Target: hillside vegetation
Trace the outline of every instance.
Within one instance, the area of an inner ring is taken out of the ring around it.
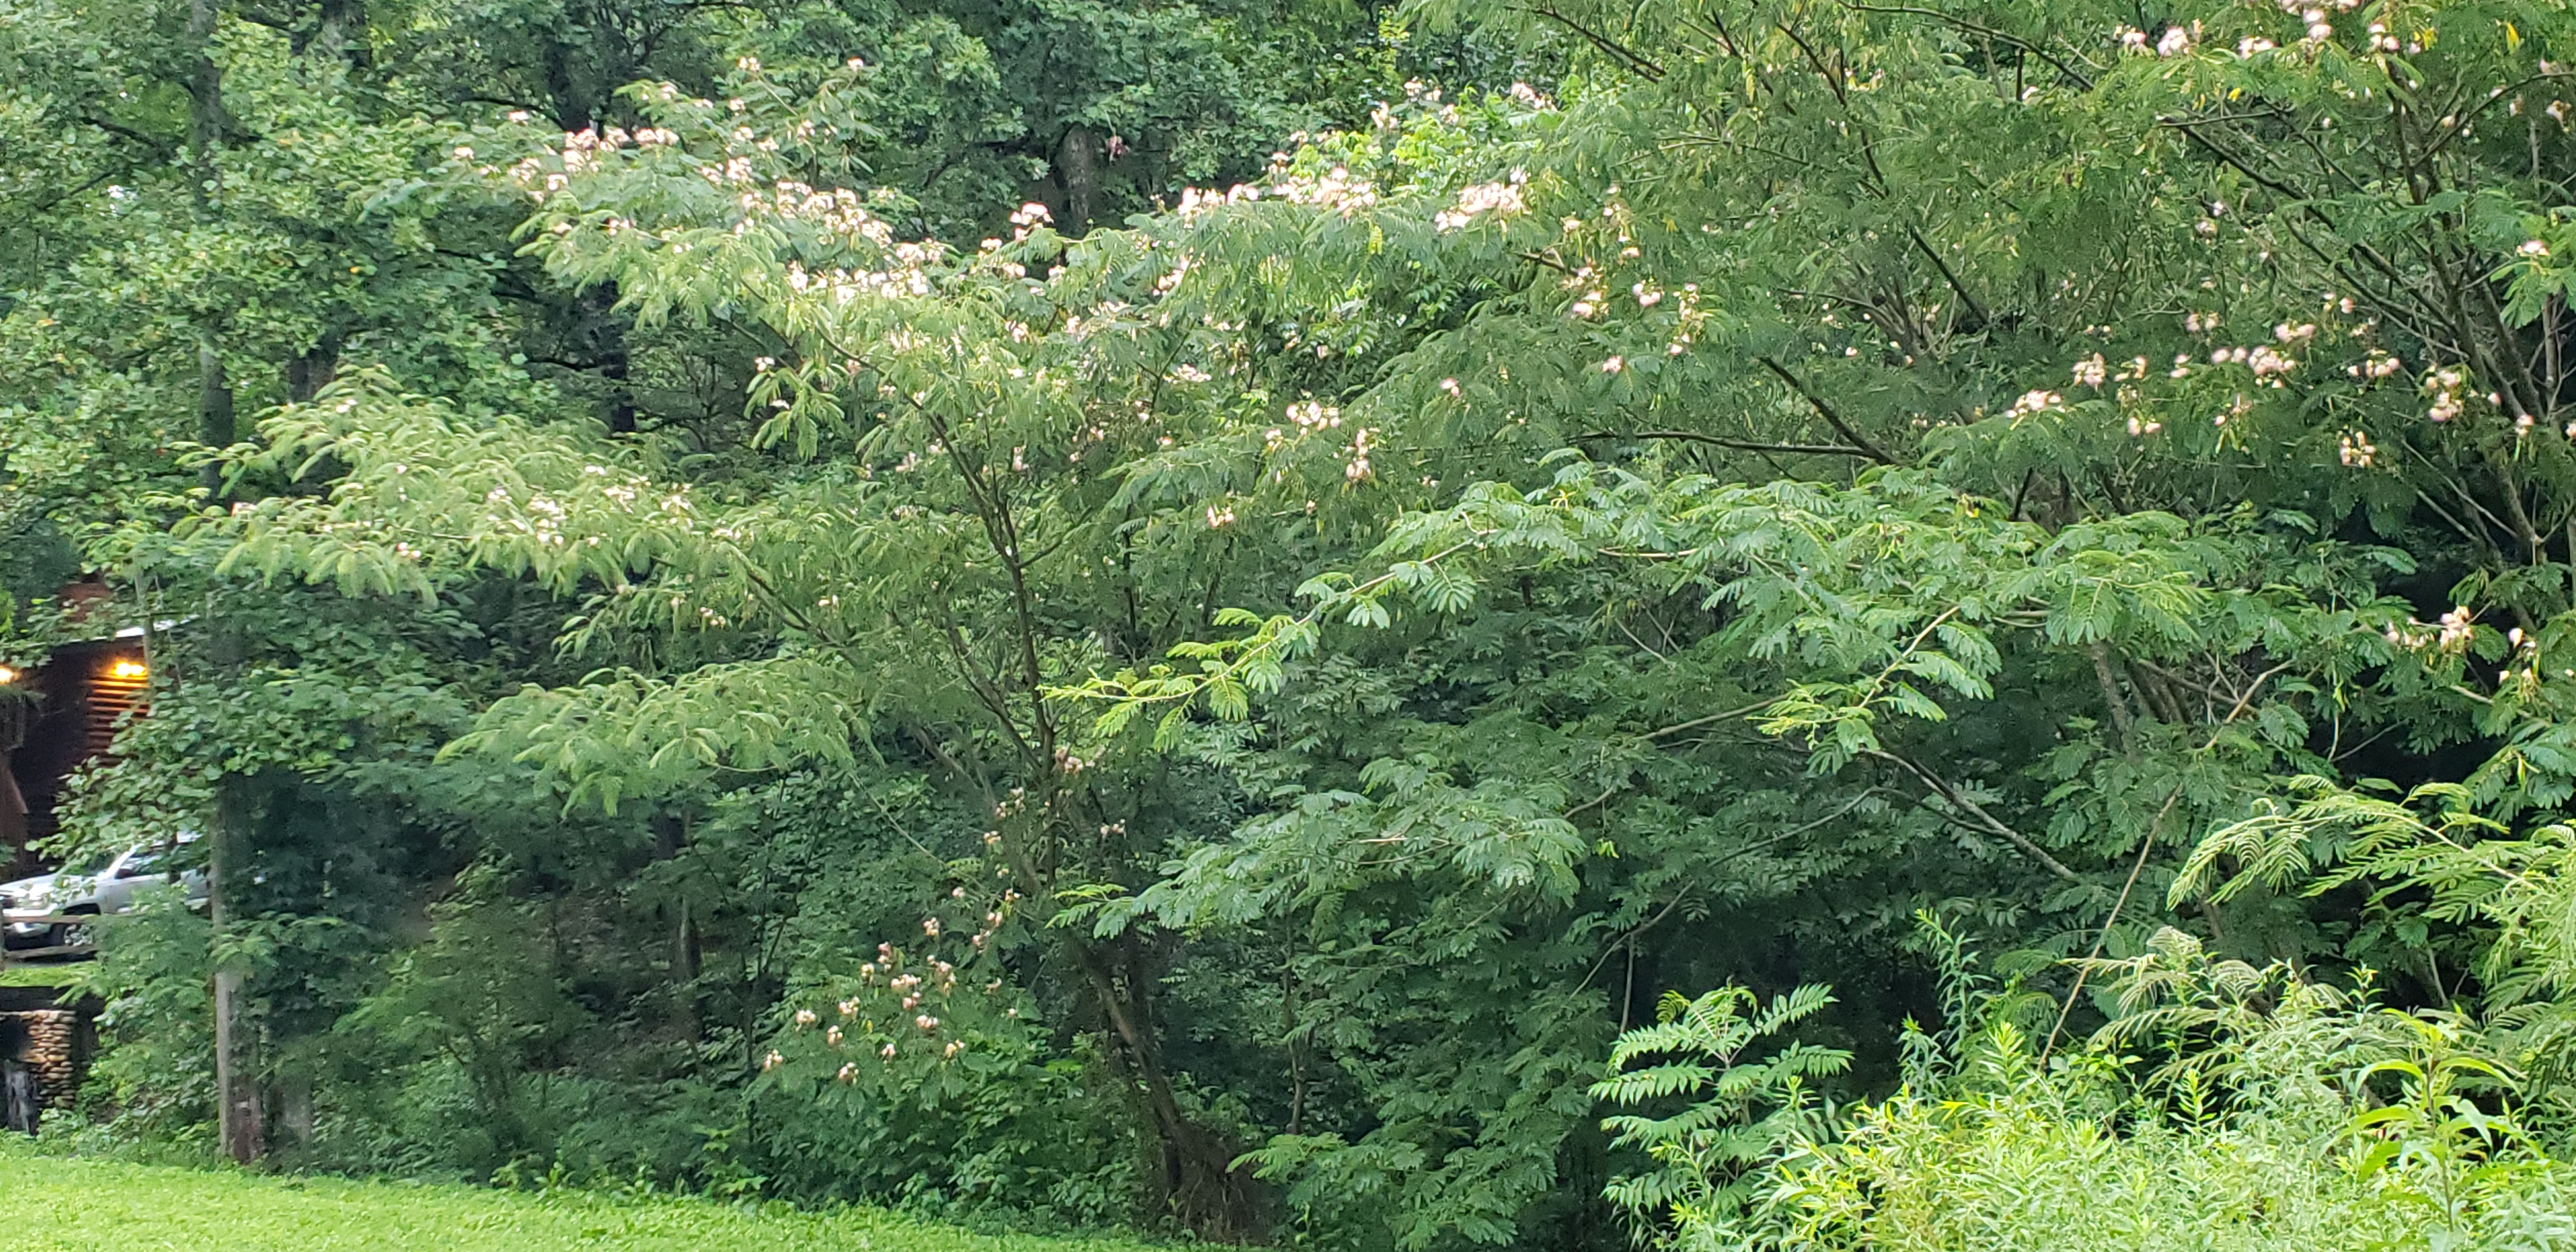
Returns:
[[[213,872],[215,902],[113,919],[82,982],[108,1009],[76,1133],[319,1172],[672,1191],[1325,1249],[2547,1247],[2566,1243],[2576,1050],[2576,8],[2533,0],[1547,0],[725,0],[0,0],[0,552],[11,668],[115,624],[149,642],[152,707],[64,792],[58,854],[156,844]]]

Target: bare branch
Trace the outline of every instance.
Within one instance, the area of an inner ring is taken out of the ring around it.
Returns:
[[[1868,449],[1838,445],[1779,444],[1742,440],[1681,430],[1652,430],[1631,432],[1593,431],[1574,436],[1580,440],[1617,439],[1679,441],[1750,452],[1803,455],[1834,455],[1884,459],[1881,455]]]
[[[1949,805],[1975,819],[1973,823],[1960,823],[2002,837],[2057,877],[2072,883],[2083,883],[2082,878],[2029,838],[2000,821],[1975,801],[1923,767],[1900,755],[1882,750],[1871,750],[1865,755],[1895,764],[1914,776]]]
[[[1758,358],[1759,362],[1793,389],[1839,434],[1862,455],[1889,465],[1896,465],[1900,462],[1853,429],[1832,406],[1809,388],[1804,381],[1771,356],[1765,355]]]
[[[2089,90],[2093,85],[2092,77],[2069,64],[2053,52],[2035,43],[1996,28],[1934,9],[1904,5],[1879,5],[1851,3],[1846,6],[1856,11],[1921,16],[1933,19],[1975,36],[2004,44],[2045,61],[2080,90]]]
[[[1650,81],[1659,81],[1667,74],[1664,68],[1640,54],[1549,7],[1521,6],[1519,11],[1549,20],[1575,34],[1631,71]]]

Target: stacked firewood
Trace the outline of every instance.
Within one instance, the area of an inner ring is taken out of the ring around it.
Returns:
[[[14,1019],[24,1043],[17,1058],[33,1071],[41,1087],[43,1102],[50,1107],[62,1109],[71,1107],[78,1089],[80,1028],[79,1015],[69,1009],[31,1011],[5,1015]]]

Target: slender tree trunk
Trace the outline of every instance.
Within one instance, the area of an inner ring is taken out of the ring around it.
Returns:
[[[261,1114],[261,1094],[249,1046],[250,1038],[243,1011],[246,999],[243,972],[233,968],[218,968],[213,977],[217,1082],[219,1101],[219,1140],[223,1153],[239,1164],[251,1164],[263,1156],[265,1148]]]
[[[684,1036],[695,1041],[702,1037],[701,1015],[694,984],[700,968],[700,947],[692,907],[683,885],[681,897],[666,916],[672,921],[671,977]],[[656,861],[669,861],[679,856],[689,844],[688,820],[680,814],[660,814],[653,819]]]
[[[198,412],[199,442],[210,448],[220,449],[230,446],[237,438],[234,398],[223,362],[211,336],[201,337],[198,347],[199,387]],[[220,495],[223,488],[221,465],[210,461],[201,471],[201,481],[211,499]]]
[[[1089,127],[1077,124],[1067,128],[1059,142],[1054,164],[1065,199],[1065,212],[1059,225],[1064,234],[1078,236],[1087,232],[1093,219],[1095,195],[1098,187],[1100,139]]]
[[[1109,1056],[1143,1102],[1141,1125],[1158,1164],[1151,1182],[1170,1213],[1202,1239],[1245,1242],[1263,1233],[1261,1189],[1248,1173],[1232,1168],[1237,1152],[1183,1109],[1159,1054],[1160,1028],[1151,998],[1156,976],[1132,944],[1116,951],[1093,942],[1080,927],[1052,928],[1074,976],[1074,988],[1107,1036]],[[1008,490],[964,444],[935,409],[923,408],[935,435],[951,449],[992,552],[1008,575],[1018,630],[1016,655],[990,680],[973,674],[974,662],[961,644],[956,653],[962,675],[1022,754],[1026,776],[1037,783],[1024,798],[1031,821],[997,843],[1010,871],[1032,900],[1055,899],[1055,880],[1069,850],[1085,846],[1082,831],[1096,826],[1105,837],[1113,827],[1094,812],[1077,818],[1065,781],[1069,768],[1058,756],[1060,740],[1046,702],[1037,602],[1027,577],[1027,560]],[[1024,730],[1004,689],[1013,687],[1027,703],[1031,717]],[[1089,148],[1079,149],[1088,178]],[[960,768],[961,781],[978,782],[974,775]]]
[[[190,0],[186,36],[190,59],[190,143],[197,166],[193,195],[201,208],[209,204],[217,177],[213,154],[222,143],[230,121],[222,102],[222,75],[210,52],[218,17],[216,0]]]
[[[246,995],[242,970],[219,961],[212,979],[220,1149],[237,1163],[249,1164],[263,1155],[261,1101],[255,1063],[249,1054],[249,1024],[242,1019]],[[210,833],[209,906],[217,943],[221,942],[233,916],[234,875],[239,872],[240,850],[238,843],[241,818],[236,781],[223,783]]]
[[[1159,1026],[1148,992],[1155,979],[1131,950],[1118,954],[1091,939],[1081,927],[1051,928],[1089,1026],[1102,1032],[1111,1065],[1140,1102],[1140,1126],[1153,1167],[1147,1182],[1167,1212],[1202,1240],[1244,1243],[1260,1239],[1267,1229],[1262,1187],[1254,1177],[1232,1164],[1241,1153],[1184,1111],[1159,1053]],[[1000,849],[1013,875],[1032,899],[1053,898],[1053,878],[1030,854],[1030,845],[1020,839],[1004,839]]]
[[[1241,1153],[1184,1111],[1161,1059],[1151,1007],[1138,990],[1149,979],[1128,962],[1122,979],[1103,950],[1068,929],[1063,936],[1108,1030],[1111,1055],[1135,1087],[1142,1102],[1155,1172],[1149,1181],[1168,1211],[1198,1238],[1220,1242],[1257,1241],[1264,1232],[1260,1184],[1232,1163]]]
[[[615,282],[604,282],[582,290],[573,302],[574,336],[582,356],[592,364],[608,387],[605,421],[613,433],[628,434],[636,432],[636,409],[628,382],[630,366],[626,316],[615,309],[620,294]]]
[[[186,37],[189,54],[190,140],[194,162],[192,196],[200,214],[211,214],[220,176],[216,158],[230,124],[222,99],[222,75],[210,52],[218,18],[216,0],[190,0]],[[201,332],[198,347],[199,384],[198,419],[200,443],[217,448],[229,446],[235,439],[233,396],[210,328]],[[211,463],[201,471],[201,481],[211,497],[221,491],[221,468]]]

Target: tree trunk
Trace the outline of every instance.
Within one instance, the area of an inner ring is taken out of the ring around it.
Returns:
[[[1240,1152],[1186,1113],[1161,1062],[1150,1006],[1136,990],[1145,981],[1131,965],[1123,979],[1113,972],[1104,953],[1073,931],[1061,932],[1108,1028],[1111,1057],[1126,1071],[1142,1102],[1155,1174],[1148,1180],[1168,1212],[1200,1239],[1217,1242],[1250,1242],[1264,1234],[1260,1185],[1254,1177],[1232,1164]]]
[[[1059,142],[1054,164],[1064,197],[1065,211],[1059,226],[1064,234],[1076,237],[1087,232],[1093,219],[1095,194],[1098,187],[1100,138],[1087,126],[1076,124],[1067,128]]]
[[[230,125],[221,97],[222,72],[212,59],[210,50],[218,17],[216,0],[190,0],[186,37],[190,60],[190,143],[197,166],[193,194],[201,209],[207,205],[215,188],[216,174],[213,157]]]
[[[684,887],[677,903],[666,915],[672,924],[671,975],[680,1024],[685,1037],[695,1042],[702,1038],[702,1026],[695,984],[700,968],[700,945],[692,909]],[[674,860],[689,844],[688,820],[680,814],[659,814],[653,820],[656,861]]]
[[[237,438],[234,398],[222,359],[210,337],[201,337],[198,347],[199,389],[198,410],[199,442],[212,449],[228,448]],[[201,471],[201,482],[211,500],[220,496],[223,486],[221,464],[210,461]]]
[[[630,434],[636,431],[636,411],[628,381],[630,365],[626,317],[614,309],[620,294],[615,282],[604,282],[582,290],[575,299],[573,336],[582,359],[588,360],[608,386],[605,420],[612,433]]]
[[[295,404],[309,402],[336,377],[341,337],[337,330],[326,332],[314,347],[289,362],[285,370],[285,380],[288,399]]]
[[[1155,980],[1131,946],[1114,954],[1092,940],[1081,927],[1051,928],[1063,959],[1071,966],[1072,987],[1093,1028],[1102,1031],[1110,1063],[1141,1104],[1139,1120],[1152,1166],[1147,1181],[1166,1212],[1203,1241],[1252,1242],[1262,1238],[1267,1228],[1263,1188],[1251,1174],[1232,1165],[1241,1153],[1184,1111],[1159,1053],[1159,1028],[1149,990]],[[1001,849],[1014,877],[1033,899],[1054,898],[1053,881],[1015,840],[1005,840]]]
[[[313,50],[320,55],[343,60],[352,71],[364,71],[372,67],[365,0],[321,0],[319,29],[313,40]]]
[[[246,996],[243,971],[220,963],[213,974],[213,1005],[220,1150],[237,1162],[248,1165],[263,1154],[260,1094],[255,1065],[249,1055],[248,1024],[242,1018]],[[237,784],[223,785],[210,832],[209,911],[219,946],[232,918],[232,875],[238,872],[238,804],[231,794]]]
[[[592,129],[598,121],[598,105],[574,59],[575,49],[562,39],[540,37],[544,39],[541,61],[546,90],[553,108],[557,125],[566,132],[579,132]]]
[[[190,140],[194,161],[192,197],[200,213],[210,212],[220,176],[214,156],[230,126],[222,101],[222,75],[210,52],[218,15],[215,0],[190,0],[186,37],[189,52]],[[198,349],[200,391],[198,407],[199,441],[210,447],[229,447],[235,436],[233,397],[210,331],[201,333]],[[201,481],[211,497],[221,492],[221,468],[211,463],[201,471]]]
[[[282,1077],[276,1085],[277,1124],[288,1149],[300,1153],[310,1149],[315,1134],[315,1116],[312,1080],[308,1075],[295,1074]]]
[[[236,969],[218,969],[213,979],[220,1149],[236,1163],[251,1164],[264,1155],[260,1094],[252,1058],[248,1055],[246,1023],[242,1021],[242,1007],[245,997],[243,974]]]

